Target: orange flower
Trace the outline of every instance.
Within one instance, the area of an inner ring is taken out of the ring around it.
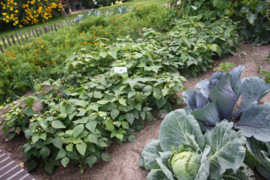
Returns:
[[[56,62],[53,63],[56,64]]]
[[[37,64],[37,62],[34,63]]]
[[[45,51],[48,53],[49,53],[49,51]]]
[[[43,66],[43,64],[40,65]]]
[[[100,32],[102,31],[101,29]]]
[[[84,44],[87,45],[87,44],[86,40]]]

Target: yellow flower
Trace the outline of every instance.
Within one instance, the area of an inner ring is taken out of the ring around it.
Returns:
[[[48,53],[49,53],[49,51],[45,51]]]
[[[6,15],[8,13],[2,13],[2,15]]]

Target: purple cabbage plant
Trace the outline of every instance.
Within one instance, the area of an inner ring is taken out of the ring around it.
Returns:
[[[186,112],[194,116],[197,120],[202,131],[210,130],[216,126],[216,124],[224,120],[227,120],[234,123],[234,129],[243,129],[243,134],[247,137],[253,137],[258,140],[264,142],[270,142],[270,103],[265,103],[261,106],[257,103],[270,91],[270,84],[265,83],[265,81],[258,77],[252,77],[244,79],[241,79],[241,74],[244,69],[244,66],[238,66],[228,73],[218,72],[213,73],[210,79],[199,82],[196,86],[197,89],[191,89],[183,92],[184,100],[187,104],[189,106],[185,108]],[[235,105],[241,95],[241,103],[239,108],[235,110]]]

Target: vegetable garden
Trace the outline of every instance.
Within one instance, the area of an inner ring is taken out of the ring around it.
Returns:
[[[109,149],[125,142],[136,143],[137,132],[150,131],[146,122],[152,121],[157,118],[166,116],[161,124],[158,140],[153,141],[137,150],[141,158],[136,160],[140,166],[148,170],[143,178],[152,179],[254,179],[254,170],[266,179],[270,177],[269,142],[269,104],[258,105],[259,101],[269,92],[270,86],[267,81],[267,71],[263,71],[266,78],[253,77],[240,79],[245,66],[239,66],[228,72],[229,63],[223,72],[216,72],[207,80],[198,82],[195,89],[186,89],[184,85],[188,83],[186,77],[196,77],[214,66],[214,59],[219,59],[233,55],[242,42],[251,42],[255,45],[267,44],[269,1],[248,1],[232,2],[228,0],[220,1],[209,1],[203,0],[195,2],[187,0],[178,5],[172,0],[173,9],[154,5],[143,4],[131,8],[119,7],[101,17],[99,10],[90,11],[83,17],[79,17],[73,25],[50,35],[46,34],[28,44],[12,47],[0,55],[1,82],[1,108],[7,111],[1,123],[4,133],[12,140],[27,137],[21,147],[28,160],[27,170],[32,171],[40,166],[52,175],[57,168],[68,170],[72,164],[82,175],[104,161],[115,161],[110,156]],[[15,100],[29,89],[35,90],[35,95]],[[114,72],[113,67],[127,67],[129,72],[120,74]],[[185,100],[187,107],[173,111],[175,106],[181,104]],[[36,101],[42,104],[42,109],[36,108]],[[238,97],[241,97],[241,105],[237,106]],[[133,179],[130,177],[122,177],[122,179]],[[183,89],[183,96],[178,94]],[[121,145],[117,150],[121,152]]]

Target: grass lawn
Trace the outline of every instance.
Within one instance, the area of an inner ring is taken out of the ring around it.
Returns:
[[[171,0],[134,0],[130,1],[121,3],[123,4],[118,4],[116,5],[99,8],[102,10],[106,10],[114,8],[120,6],[131,6],[136,5],[141,3],[142,4],[152,5],[153,4],[163,4],[168,2]]]
[[[25,27],[12,30],[8,30],[6,31],[0,32],[0,37],[4,37],[4,38],[8,35],[9,37],[12,33],[13,34],[21,32],[24,38],[24,36],[22,32],[24,31],[28,32],[27,31],[35,28],[39,28],[40,27],[43,31],[43,26],[47,25],[56,24],[62,21],[63,20],[68,20],[76,18],[80,14],[85,14],[87,11],[84,12],[76,14],[70,14],[66,19],[65,15],[55,18],[51,19],[46,22],[37,25],[27,26]],[[151,5],[154,4],[161,4],[169,2],[171,0],[134,0],[132,1],[124,2],[121,4],[100,8],[100,10],[106,10],[114,8],[120,6],[131,6],[139,4],[139,3]],[[2,45],[3,44],[2,40],[0,40],[0,44]]]

